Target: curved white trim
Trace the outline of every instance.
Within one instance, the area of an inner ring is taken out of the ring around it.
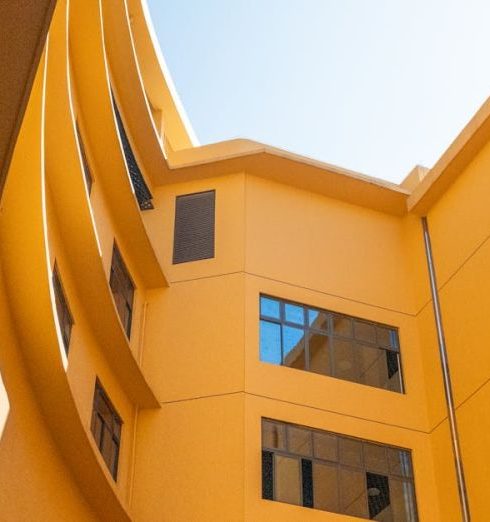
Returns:
[[[142,9],[150,38],[152,42],[158,62],[164,76],[167,86],[172,97],[177,110],[191,142],[194,147],[200,146],[200,144],[183,105],[177,91],[170,72],[163,56],[152,20],[149,8],[146,0],[141,0]]]

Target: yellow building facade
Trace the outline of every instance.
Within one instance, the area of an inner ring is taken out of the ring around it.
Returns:
[[[416,167],[400,186],[243,139],[198,147],[154,40],[145,4],[137,0],[58,0],[47,40],[12,159],[0,207],[0,521],[337,522],[370,519],[387,522],[455,522],[470,520],[460,503],[467,500],[473,522],[490,521],[488,494],[490,419],[490,355],[485,317],[490,308],[490,176],[490,103],[486,103],[431,170]],[[431,290],[428,261],[422,218],[428,224],[436,283]],[[440,353],[447,354],[453,402],[446,400]],[[450,420],[453,413],[459,434],[459,452]]]

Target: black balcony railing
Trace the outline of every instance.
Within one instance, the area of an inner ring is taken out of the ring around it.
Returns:
[[[141,210],[149,210],[154,208],[152,201],[152,195],[144,179],[132,149],[122,121],[122,119],[117,105],[114,96],[112,96],[112,100],[115,113],[119,133],[123,147],[126,163],[139,206]]]

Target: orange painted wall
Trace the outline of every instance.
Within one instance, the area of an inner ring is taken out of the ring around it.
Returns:
[[[91,3],[59,0],[46,50],[36,80],[0,209],[0,335],[0,520],[90,520],[198,522],[337,522],[356,519],[261,499],[260,418],[267,417],[411,449],[420,522],[458,522],[460,515],[420,219],[404,210],[409,191],[245,141],[195,148],[156,58],[139,1]],[[438,278],[471,506],[475,522],[486,522],[488,463],[483,450],[490,427],[488,407],[490,364],[486,318],[489,307],[490,217],[488,209],[490,145],[486,145],[428,211]],[[397,327],[406,393],[401,394],[262,362],[259,358],[259,295],[263,293]],[[215,258],[179,264],[172,263],[175,202],[177,195],[216,190]],[[98,375],[124,423],[117,482],[111,479],[90,431],[94,382]],[[128,174],[110,100],[110,81],[122,102],[121,109],[129,137],[153,197],[154,210],[140,212]],[[118,245],[135,286],[132,332],[128,341],[119,321],[108,283],[114,240]],[[64,355],[55,310],[51,271],[56,259],[74,321],[68,359]],[[94,181],[90,198],[86,192],[74,128],[75,117],[80,120]],[[165,143],[189,150],[162,150]],[[164,119],[155,130],[154,114]]]

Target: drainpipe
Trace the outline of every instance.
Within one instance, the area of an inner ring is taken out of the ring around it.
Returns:
[[[430,237],[426,216],[421,218],[423,231],[425,248],[428,267],[434,314],[436,324],[440,359],[443,376],[444,387],[450,430],[453,454],[456,469],[458,489],[463,522],[471,522],[468,497],[465,480],[461,451],[458,434],[455,408],[445,338],[440,305]]]

